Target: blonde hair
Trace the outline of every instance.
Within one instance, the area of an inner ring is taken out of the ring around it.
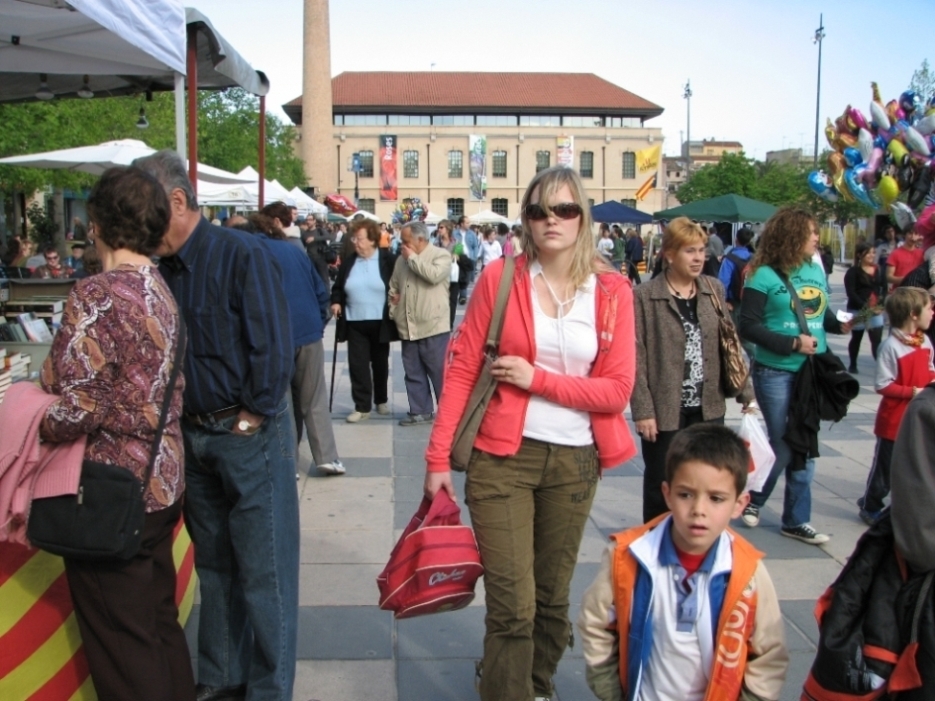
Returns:
[[[530,261],[537,260],[539,252],[533,239],[525,208],[530,204],[533,193],[538,191],[538,203],[548,214],[552,214],[546,203],[560,190],[566,185],[571,192],[573,201],[581,207],[582,211],[572,262],[571,279],[576,288],[584,284],[592,273],[608,272],[612,270],[597,252],[592,219],[586,191],[580,178],[573,169],[563,166],[554,166],[538,172],[530,182],[522,199],[521,210],[522,232],[520,238],[522,250]]]
[[[679,217],[670,221],[663,233],[661,248],[663,255],[676,252],[685,246],[695,243],[707,244],[708,236],[702,226],[694,222],[687,217]]]

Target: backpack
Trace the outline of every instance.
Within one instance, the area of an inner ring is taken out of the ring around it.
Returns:
[[[743,287],[749,271],[749,265],[751,258],[743,259],[738,256],[731,251],[725,255],[726,259],[730,260],[733,264],[729,286],[731,300],[736,301],[741,300]]]

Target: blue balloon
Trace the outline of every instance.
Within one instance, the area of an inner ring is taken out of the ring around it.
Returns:
[[[858,165],[857,167],[847,169],[844,174],[844,180],[847,187],[855,199],[873,209],[877,209],[880,205],[874,199],[870,190],[868,190],[862,181],[863,177],[863,172],[867,167]]]
[[[836,202],[838,198],[838,192],[834,187],[828,175],[822,171],[811,171],[808,176],[808,184],[811,190],[819,197],[829,202]]]
[[[843,154],[847,165],[852,168],[862,163],[863,159],[859,150],[852,147],[844,148]]]

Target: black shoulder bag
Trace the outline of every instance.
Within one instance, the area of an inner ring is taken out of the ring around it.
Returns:
[[[132,558],[140,551],[145,517],[145,493],[154,469],[178,375],[183,361],[186,335],[184,321],[179,317],[179,335],[171,373],[162,404],[159,422],[144,479],[140,480],[129,470],[120,466],[84,460],[77,494],[32,500],[27,526],[27,537],[33,546],[60,556],[80,561],[124,561]]]

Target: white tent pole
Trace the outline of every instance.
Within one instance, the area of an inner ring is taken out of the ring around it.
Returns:
[[[183,159],[186,158],[186,132],[185,109],[185,76],[175,71],[174,76],[175,114],[176,148],[178,153]]]

